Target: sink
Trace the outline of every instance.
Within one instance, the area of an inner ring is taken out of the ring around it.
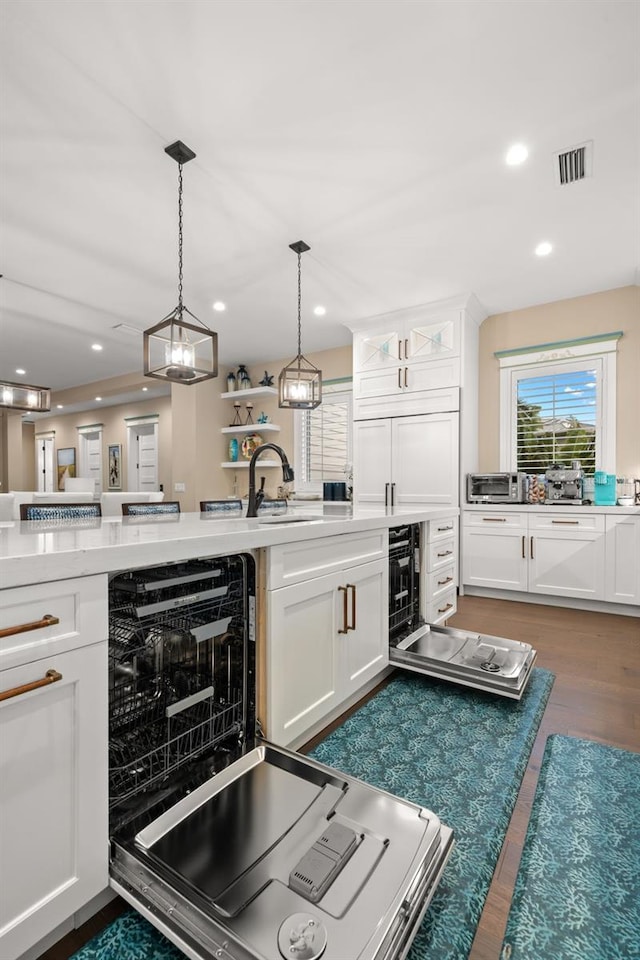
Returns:
[[[258,517],[258,523],[264,523],[281,524],[302,522],[320,520],[324,519],[320,515],[306,514],[297,514],[292,512],[291,514],[287,513],[279,515],[267,515]]]

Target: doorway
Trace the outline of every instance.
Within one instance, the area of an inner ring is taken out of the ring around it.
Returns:
[[[148,419],[127,422],[128,442],[128,490],[133,491],[158,491],[158,418]]]
[[[55,432],[44,434],[37,434],[35,437],[36,453],[36,490],[39,492],[52,492],[56,490],[54,462]]]
[[[78,427],[79,460],[79,472],[77,476],[92,480],[94,484],[94,495],[99,497],[103,489],[102,424],[86,427]]]

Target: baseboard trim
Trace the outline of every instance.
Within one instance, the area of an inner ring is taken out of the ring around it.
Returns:
[[[507,600],[524,603],[545,605],[627,616],[640,618],[640,606],[622,604],[578,598],[562,597],[525,592],[501,590],[497,589],[464,585],[464,591],[461,591],[461,595]]]

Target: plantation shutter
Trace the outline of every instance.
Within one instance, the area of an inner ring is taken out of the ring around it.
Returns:
[[[599,397],[598,372],[596,368],[564,371],[556,365],[557,372],[532,375],[530,371],[518,375],[516,380],[517,398],[517,429],[516,436],[517,470],[532,474],[542,473],[555,463],[570,467],[573,460],[578,460],[586,474],[593,474],[596,466],[596,438]]]

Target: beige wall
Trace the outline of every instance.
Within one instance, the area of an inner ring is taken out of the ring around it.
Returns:
[[[480,327],[479,392],[479,470],[484,471],[499,470],[499,363],[493,352],[620,331],[624,332],[617,350],[617,458],[616,471],[618,475],[640,477],[640,287],[630,286],[587,296],[558,301],[521,310],[488,317]]]

